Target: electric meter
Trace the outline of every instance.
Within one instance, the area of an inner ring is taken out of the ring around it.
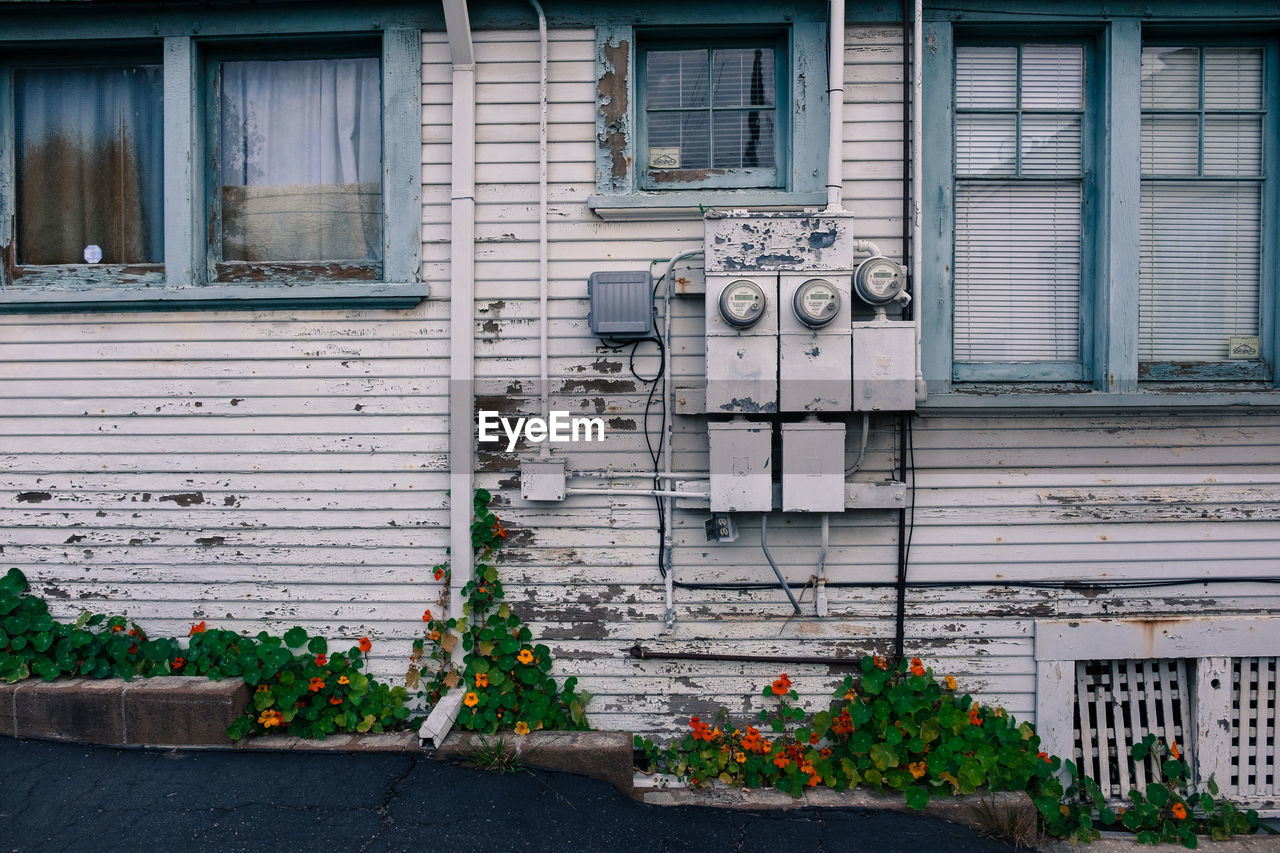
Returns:
[[[905,286],[905,271],[902,266],[888,258],[881,256],[877,256],[868,259],[859,266],[854,277],[855,288],[859,298],[872,305],[884,305],[899,297]]]
[[[719,308],[722,318],[731,325],[740,328],[747,328],[756,323],[764,313],[766,302],[765,292],[759,285],[750,280],[740,279],[729,283],[722,291],[719,302]]]
[[[793,307],[796,317],[803,323],[812,328],[820,328],[830,323],[836,316],[840,308],[841,300],[839,292],[833,283],[824,279],[811,279],[800,286],[795,292],[793,299]]]

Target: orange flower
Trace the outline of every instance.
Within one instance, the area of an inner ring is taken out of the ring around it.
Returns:
[[[443,568],[438,567],[433,570],[433,576],[435,580],[441,580],[444,574]]]
[[[475,683],[477,687],[487,687],[489,683],[488,675],[484,673],[480,673],[475,675]]]
[[[786,673],[782,673],[779,679],[775,680],[772,684],[772,694],[781,696],[789,693],[791,686],[791,682]]]
[[[323,654],[318,654],[315,658],[315,663],[320,666],[323,666],[327,664],[327,655]]]
[[[911,660],[910,670],[913,675],[922,676],[926,674],[926,670],[924,667],[921,658],[916,657]]]
[[[129,636],[133,637],[137,637],[141,636],[136,628],[131,628],[128,632]]]
[[[283,721],[281,712],[269,709],[262,712],[258,719],[258,723],[265,728],[269,728],[281,725]]]
[[[927,763],[924,760],[908,764],[907,769],[916,780],[927,774]]]
[[[309,678],[309,690],[313,692],[318,692],[325,687],[325,682],[322,678],[316,677]]]
[[[429,639],[434,642],[439,641],[441,636],[440,632],[436,630],[432,630],[429,635]]]
[[[956,680],[953,676],[949,675],[945,677],[944,682],[948,690],[955,691],[957,684]]]
[[[269,691],[269,686],[266,684],[260,684],[255,691],[257,693],[263,693]]]
[[[343,702],[343,698],[336,696],[332,696],[329,700],[330,704],[335,705],[341,705]]]
[[[1172,807],[1171,811],[1176,818],[1180,820],[1185,820],[1187,817],[1187,812],[1185,806],[1181,803],[1175,803]]]
[[[530,730],[528,724],[523,721],[517,721],[514,727],[515,732],[522,736],[527,735]]]
[[[371,641],[366,637],[361,637],[358,643],[359,650],[366,653],[370,651],[372,647]]]
[[[815,745],[818,743],[820,739],[816,732],[811,734],[809,739],[809,743]]]
[[[179,656],[174,658],[172,662],[172,669],[177,670],[182,669],[185,665],[186,661],[183,657]]]
[[[423,614],[422,619],[423,622],[427,622],[431,621],[432,617],[432,613],[430,609],[426,609]]]
[[[192,636],[196,634],[205,632],[207,630],[205,621],[200,622],[192,625],[189,631],[189,636]]]
[[[125,630],[123,625],[117,625],[112,625],[110,629],[112,633],[116,633],[121,632]]]
[[[532,651],[526,648],[521,650],[517,656],[518,661],[523,664],[529,664],[533,662],[534,657]]]
[[[1043,752],[1038,752],[1038,758],[1039,758],[1047,763],[1052,763],[1050,757],[1047,753],[1042,751]]]
[[[467,692],[462,703],[469,708],[473,708],[479,703],[479,696],[474,692]]]
[[[773,763],[780,769],[785,769],[790,763],[789,759],[782,755],[779,755],[773,759]]]
[[[808,787],[815,787],[821,783],[821,777],[815,774],[810,777],[807,783]]]
[[[495,535],[503,539],[507,538],[508,534],[507,530],[495,519],[494,528]]]
[[[971,725],[979,726],[983,725],[983,720],[980,713],[979,705],[976,702],[971,708],[969,712],[969,720]]]
[[[1170,748],[1170,753],[1174,759],[1181,759],[1180,751],[1176,741],[1174,741]]]
[[[744,764],[746,760],[746,753],[742,751],[739,751],[734,754],[734,760],[739,764]]]
[[[338,678],[338,685],[346,685],[350,683],[348,676],[343,675]]]
[[[888,663],[885,658],[878,656],[873,656],[873,662],[876,668],[883,670],[888,670]]]

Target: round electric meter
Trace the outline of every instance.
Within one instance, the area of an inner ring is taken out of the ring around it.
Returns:
[[[798,319],[810,328],[820,328],[830,323],[837,315],[841,302],[840,294],[833,282],[823,279],[811,279],[797,288],[793,298],[793,308]]]
[[[719,302],[719,308],[722,318],[729,324],[739,328],[751,327],[762,317],[766,303],[766,297],[763,289],[753,281],[742,279],[729,283],[722,291]]]
[[[869,304],[882,305],[892,301],[901,294],[905,286],[905,271],[902,266],[886,257],[877,256],[868,259],[859,266],[855,274],[854,283],[858,296]]]

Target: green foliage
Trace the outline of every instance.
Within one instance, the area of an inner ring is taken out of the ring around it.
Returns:
[[[553,659],[547,646],[534,642],[531,631],[504,601],[504,590],[496,567],[489,562],[505,542],[508,532],[489,508],[492,495],[483,489],[476,491],[471,535],[476,554],[474,578],[462,588],[464,616],[437,620],[428,610],[424,615],[427,626],[424,640],[415,643],[415,657],[428,657],[436,662],[437,672],[424,687],[428,702],[433,704],[450,689],[461,687],[466,693],[456,724],[465,729],[487,733],[510,729],[522,734],[538,729],[583,730],[589,728],[584,710],[591,694],[576,689],[577,679],[570,676],[560,687],[550,673]],[[460,641],[464,650],[461,673],[450,667],[452,649]]]
[[[1100,835],[1096,824],[1137,833],[1139,842],[1177,842],[1194,849],[1197,833],[1221,840],[1235,833],[1257,832],[1258,817],[1217,798],[1217,785],[1210,779],[1208,794],[1187,795],[1187,767],[1175,747],[1166,747],[1150,735],[1132,749],[1135,761],[1149,761],[1155,779],[1144,792],[1130,791],[1131,809],[1111,810],[1094,780],[1080,776],[1073,764],[1040,751],[1040,741],[1030,724],[1019,724],[1001,708],[984,707],[958,691],[953,677],[938,682],[918,658],[891,669],[881,657],[863,657],[860,678],[845,677],[830,708],[811,715],[795,704],[798,697],[785,673],[761,692],[777,704],[759,712],[761,728],[773,731],[772,739],[753,726],[736,727],[723,707],[712,725],[691,717],[690,732],[665,748],[642,736],[634,739],[642,770],[674,774],[696,787],[714,782],[745,788],[772,787],[798,797],[804,788],[821,785],[840,791],[864,785],[879,791],[900,791],[911,808],[924,809],[933,797],[977,792],[1026,791],[1037,808],[1044,833],[1087,843]]]
[[[84,613],[72,624],[51,619],[45,599],[30,594],[25,576],[15,567],[0,580],[0,678],[13,682],[36,676],[50,681],[62,675],[98,678],[168,675],[206,676],[212,679],[239,677],[257,689],[248,708],[227,732],[233,739],[273,731],[320,739],[333,732],[379,732],[406,726],[409,715],[406,689],[380,683],[359,672],[364,663],[360,647],[329,655],[327,641],[295,626],[279,638],[262,631],[252,638],[224,630],[206,628],[204,621],[192,626],[186,649],[172,638],[149,639],[139,626],[120,616]]]

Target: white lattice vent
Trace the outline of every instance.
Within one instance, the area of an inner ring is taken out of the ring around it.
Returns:
[[[1230,748],[1230,785],[1233,792],[1246,799],[1268,798],[1280,795],[1277,747],[1277,724],[1278,720],[1277,689],[1280,678],[1280,657],[1243,657],[1232,660],[1233,679]]]
[[[1191,693],[1195,677],[1193,659],[1151,659],[1147,660],[1097,660],[1076,662],[1076,700],[1074,730],[1074,759],[1081,772],[1098,782],[1104,795],[1111,799],[1123,799],[1131,788],[1144,789],[1148,781],[1158,781],[1161,777],[1158,761],[1135,763],[1130,756],[1130,748],[1151,732],[1168,743],[1176,742],[1188,764],[1192,761],[1194,731]]]

